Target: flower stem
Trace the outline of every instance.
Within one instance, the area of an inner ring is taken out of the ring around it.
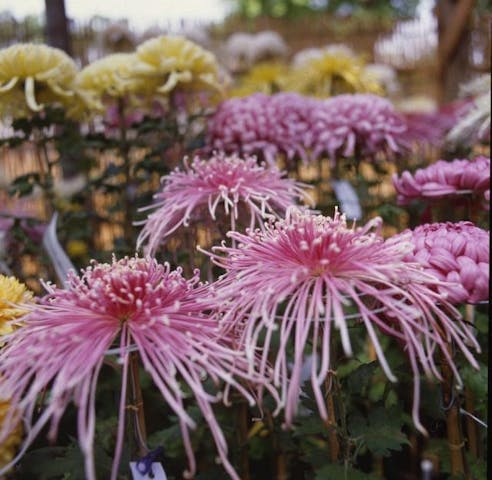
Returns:
[[[248,418],[249,414],[247,402],[239,401],[237,407],[237,438],[239,446],[239,471],[242,480],[250,480],[250,474],[248,450]]]
[[[462,434],[459,402],[459,398],[453,391],[453,374],[451,369],[444,356],[442,358],[442,368],[443,383],[442,387],[443,403],[445,407],[448,446],[450,450],[451,471],[452,475],[464,475],[466,479],[470,479],[465,457],[465,442]],[[450,354],[452,349],[450,344],[447,347]]]
[[[473,458],[476,459],[479,457],[479,433],[475,421],[470,417],[466,415],[466,430],[468,442],[468,448]],[[473,414],[475,409],[475,399],[473,393],[469,388],[465,387],[464,391],[465,407],[467,411]],[[467,304],[465,307],[465,318],[470,324],[474,324],[474,319],[475,309],[474,305]]]
[[[328,419],[324,422],[327,429],[328,439],[329,455],[331,463],[337,463],[340,455],[340,445],[337,432],[337,424],[335,412],[335,405],[333,391],[333,382],[337,382],[335,378],[330,378],[333,374],[329,374],[325,382],[326,392],[326,403]]]
[[[288,480],[288,464],[286,455],[281,446],[278,436],[275,431],[272,413],[266,407],[264,411],[265,415],[265,419],[272,436],[272,447],[274,454],[274,458],[275,462],[274,466],[275,476],[274,478],[277,480]]]
[[[149,451],[147,444],[147,439],[144,408],[143,399],[140,382],[139,367],[139,358],[137,352],[132,352],[130,359],[130,373],[131,395],[131,403],[134,414],[134,428],[138,449],[138,455],[141,457],[145,456]]]

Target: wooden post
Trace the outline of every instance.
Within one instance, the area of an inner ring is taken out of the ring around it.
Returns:
[[[65,4],[64,0],[45,0],[46,20],[46,33],[47,43],[52,46],[64,50],[67,54],[71,55],[71,44],[65,8]]]
[[[470,25],[473,8],[475,4],[475,0],[439,0],[437,4],[438,31],[439,37],[438,60],[438,71],[440,87],[440,102],[443,103],[454,100],[458,94],[460,84],[467,80],[467,76],[469,73],[469,58],[471,38],[471,30]]]

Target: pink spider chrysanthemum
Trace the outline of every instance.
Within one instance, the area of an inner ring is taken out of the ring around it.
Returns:
[[[444,198],[450,195],[473,195],[482,198],[486,191],[490,190],[490,158],[480,156],[473,160],[457,159],[450,161],[440,160],[422,169],[417,169],[413,174],[406,170],[400,176],[393,174],[393,184],[398,195],[397,200],[400,205],[405,205],[416,199],[424,199],[435,200]]]
[[[239,152],[243,154],[256,154],[271,165],[275,165],[278,155],[283,154],[289,161],[297,156],[307,161],[307,145],[309,138],[310,121],[309,116],[314,100],[294,93],[281,93],[270,96],[257,93],[247,97],[230,99],[221,103],[213,117],[208,122],[207,147],[210,151],[219,150],[229,153]]]
[[[489,300],[489,269],[490,259],[489,232],[477,227],[470,222],[463,221],[456,223],[449,222],[420,225],[411,231],[406,230],[403,234],[406,239],[410,231],[413,250],[405,256],[405,260],[423,265],[424,271],[435,276],[444,283],[436,285],[437,291],[446,297],[449,302],[455,304],[464,302],[469,303],[475,303]]]
[[[230,348],[230,340],[219,333],[217,317],[210,313],[213,306],[208,286],[199,283],[198,272],[189,280],[182,277],[180,269],[174,270],[153,260],[134,257],[88,267],[80,277],[73,273],[69,274],[66,291],[47,284],[48,293],[22,318],[23,327],[2,338],[3,345],[0,351],[0,377],[2,381],[2,397],[10,399],[10,406],[0,429],[0,443],[19,420],[23,421],[26,433],[23,449],[14,461],[18,460],[46,424],[50,422],[49,437],[55,439],[60,418],[71,399],[78,406],[78,432],[80,446],[85,458],[86,478],[95,479],[93,444],[95,428],[95,400],[98,377],[108,350],[116,341],[120,347],[115,349],[122,366],[122,382],[117,439],[111,478],[116,479],[122,449],[129,357],[133,345],[138,351],[143,364],[165,401],[178,417],[191,475],[195,472],[195,460],[189,434],[195,423],[185,410],[185,394],[180,384],[181,379],[188,386],[210,429],[222,463],[232,478],[240,479],[227,459],[227,444],[212,409],[212,403],[219,400],[221,394],[214,395],[206,391],[202,382],[205,374],[216,383],[221,381],[236,388],[252,403],[252,397],[234,378],[236,374],[244,379],[251,379],[246,360]],[[40,394],[48,390],[40,417],[34,418]]]
[[[336,213],[334,218],[291,210],[285,219],[246,234],[230,232],[229,236],[236,240],[238,247],[216,246],[210,256],[226,272],[216,285],[217,293],[232,327],[236,328],[247,355],[252,361],[261,343],[262,349],[261,373],[268,368],[267,358],[272,357],[274,382],[281,390],[281,398],[285,405],[286,424],[291,424],[296,411],[301,384],[301,370],[308,354],[312,351],[310,378],[320,415],[324,420],[328,416],[321,387],[329,372],[333,328],[339,331],[345,355],[352,355],[347,318],[348,306],[353,304],[358,309],[357,318],[364,324],[386,376],[392,381],[396,380],[386,359],[376,331],[395,338],[403,345],[414,372],[414,393],[413,418],[418,430],[425,431],[419,420],[420,377],[419,365],[428,376],[442,379],[433,357],[436,350],[440,349],[458,380],[458,372],[446,347],[452,340],[474,366],[478,367],[465,343],[470,342],[478,350],[479,346],[454,307],[442,299],[433,287],[438,280],[415,265],[402,260],[411,250],[410,236],[396,240],[384,240],[378,232],[381,226],[380,219],[374,219],[361,228],[348,227],[344,216]],[[272,345],[278,331],[278,352],[272,353]],[[291,365],[286,351],[293,345],[293,357]]]
[[[316,158],[326,153],[334,161],[341,157],[354,157],[359,160],[367,158],[372,159],[379,155],[391,158],[408,150],[410,143],[406,121],[395,109],[392,103],[387,99],[371,94],[342,94],[319,103],[312,111],[311,117],[312,155]]]
[[[148,217],[138,239],[138,248],[147,242],[146,253],[154,254],[161,243],[181,226],[187,226],[192,221],[216,220],[219,204],[223,204],[224,214],[230,218],[230,229],[235,230],[237,221],[240,215],[249,217],[250,228],[262,223],[267,215],[279,216],[284,214],[287,208],[295,204],[297,199],[308,198],[303,190],[303,185],[289,178],[284,178],[284,173],[275,167],[269,167],[263,164],[259,165],[255,157],[226,156],[222,152],[206,160],[196,157],[190,165],[185,162],[185,171],[177,169],[163,179],[163,190],[155,195],[155,204],[144,209],[156,209]]]

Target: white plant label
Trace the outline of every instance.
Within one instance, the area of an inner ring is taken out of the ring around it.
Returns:
[[[130,462],[130,468],[133,476],[133,480],[168,480],[164,469],[161,463],[157,462],[153,462],[151,470],[153,476],[150,476],[150,472],[144,475],[139,470],[137,466],[137,462]]]
[[[362,217],[362,212],[357,193],[351,184],[345,180],[332,180],[331,183],[333,189],[336,197],[340,203],[340,208],[341,212],[346,214],[348,220],[360,220]]]

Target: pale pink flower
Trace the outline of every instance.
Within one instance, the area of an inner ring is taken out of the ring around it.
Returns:
[[[275,167],[269,167],[264,164],[258,165],[255,157],[241,158],[235,155],[229,157],[220,152],[209,159],[195,158],[189,166],[186,161],[184,170],[177,170],[162,178],[163,190],[155,195],[155,203],[146,209],[154,209],[147,219],[138,239],[138,248],[147,243],[146,252],[153,255],[158,247],[162,243],[181,226],[188,226],[190,222],[204,221],[209,219],[215,222],[221,203],[226,217],[230,217],[230,228],[235,231],[238,218],[249,216],[249,228],[262,224],[267,215],[283,216],[287,208],[295,204],[297,200],[308,198],[303,189],[303,185],[289,178],[284,178],[284,173]]]
[[[444,223],[425,224],[417,227],[412,231],[407,230],[403,233],[406,240],[410,231],[414,249],[405,256],[406,261],[416,262],[423,266],[424,271],[436,277],[444,283],[436,284],[437,291],[444,296],[451,303],[455,304],[464,302],[469,303],[475,303],[489,300],[489,267],[490,261],[489,232],[475,226],[470,222],[462,222],[455,223],[448,222]]]
[[[22,318],[23,327],[2,338],[3,345],[0,351],[0,377],[2,381],[2,396],[10,401],[10,406],[0,429],[0,443],[22,418],[26,434],[22,450],[13,462],[2,470],[1,474],[19,459],[46,424],[50,423],[49,438],[55,439],[60,420],[69,402],[73,400],[78,408],[78,431],[80,447],[84,455],[86,478],[95,479],[93,444],[96,418],[95,401],[98,377],[109,348],[116,342],[120,346],[114,350],[122,366],[122,387],[120,400],[118,431],[111,479],[116,479],[122,449],[129,357],[133,345],[138,351],[143,364],[165,401],[178,417],[191,475],[195,472],[195,460],[189,434],[195,423],[185,410],[185,394],[181,386],[181,380],[188,386],[210,429],[224,467],[233,478],[240,479],[227,459],[227,444],[210,404],[219,400],[221,394],[213,395],[205,390],[202,380],[205,374],[216,383],[223,382],[236,388],[252,402],[252,398],[234,378],[236,374],[249,379],[248,366],[239,353],[230,348],[230,340],[218,333],[218,319],[211,313],[212,303],[208,286],[199,284],[198,271],[189,281],[182,277],[180,269],[173,271],[166,265],[160,265],[154,260],[134,257],[105,264],[94,263],[79,276],[72,272],[68,277],[66,291],[47,284],[48,293]],[[41,413],[36,419],[40,393],[48,390]]]
[[[315,104],[315,100],[293,93],[280,93],[269,96],[259,93],[241,98],[232,98],[221,103],[213,116],[208,123],[207,143],[209,151],[220,150],[228,153],[255,154],[270,164],[275,165],[277,157],[282,154],[289,160],[299,156],[305,163],[308,159],[307,147],[310,136],[310,111]]]
[[[389,380],[396,380],[386,359],[376,331],[394,338],[403,345],[414,372],[414,395],[413,418],[418,430],[425,431],[419,420],[420,378],[419,365],[428,376],[441,377],[433,357],[439,348],[459,380],[457,369],[446,345],[453,340],[474,367],[478,367],[465,342],[469,342],[478,349],[478,345],[457,311],[432,288],[438,280],[422,270],[420,266],[403,261],[404,256],[411,251],[410,234],[403,238],[384,240],[379,233],[381,222],[377,217],[361,228],[348,227],[344,216],[336,213],[334,218],[291,210],[285,219],[247,234],[232,232],[228,234],[238,243],[238,247],[216,246],[210,256],[226,272],[215,286],[231,328],[236,328],[249,358],[253,360],[258,348],[262,346],[261,374],[268,370],[268,358],[272,359],[274,384],[280,387],[287,425],[291,424],[296,411],[300,391],[302,367],[308,354],[313,353],[310,377],[320,416],[326,420],[327,414],[322,388],[330,368],[330,349],[333,345],[332,330],[338,330],[345,355],[352,355],[348,324],[349,317],[356,318],[363,323],[374,346],[380,363]],[[278,350],[274,352],[271,344],[277,333]],[[286,352],[293,346],[293,357],[291,366]],[[355,315],[349,315],[351,304],[359,312]]]
[[[490,158],[480,156],[472,160],[462,159],[456,159],[452,161],[439,160],[425,168],[417,169],[413,174],[408,171],[404,171],[399,178],[397,174],[393,174],[393,184],[398,195],[397,202],[401,205],[405,205],[416,199],[422,199],[435,200],[444,198],[450,195],[471,195],[482,198],[486,191],[490,190]]]
[[[391,158],[408,150],[410,143],[406,121],[403,116],[396,111],[392,103],[387,99],[371,94],[343,94],[318,103],[311,113],[312,156],[316,158],[324,154],[328,155],[334,163],[340,157],[354,157],[359,160],[367,158],[372,159],[379,155]]]
[[[440,107],[437,111],[428,112],[422,111],[411,111],[403,112],[403,116],[407,125],[409,139],[418,144],[441,146],[444,143],[446,134],[455,125],[463,111],[469,108],[469,102],[460,100]]]

